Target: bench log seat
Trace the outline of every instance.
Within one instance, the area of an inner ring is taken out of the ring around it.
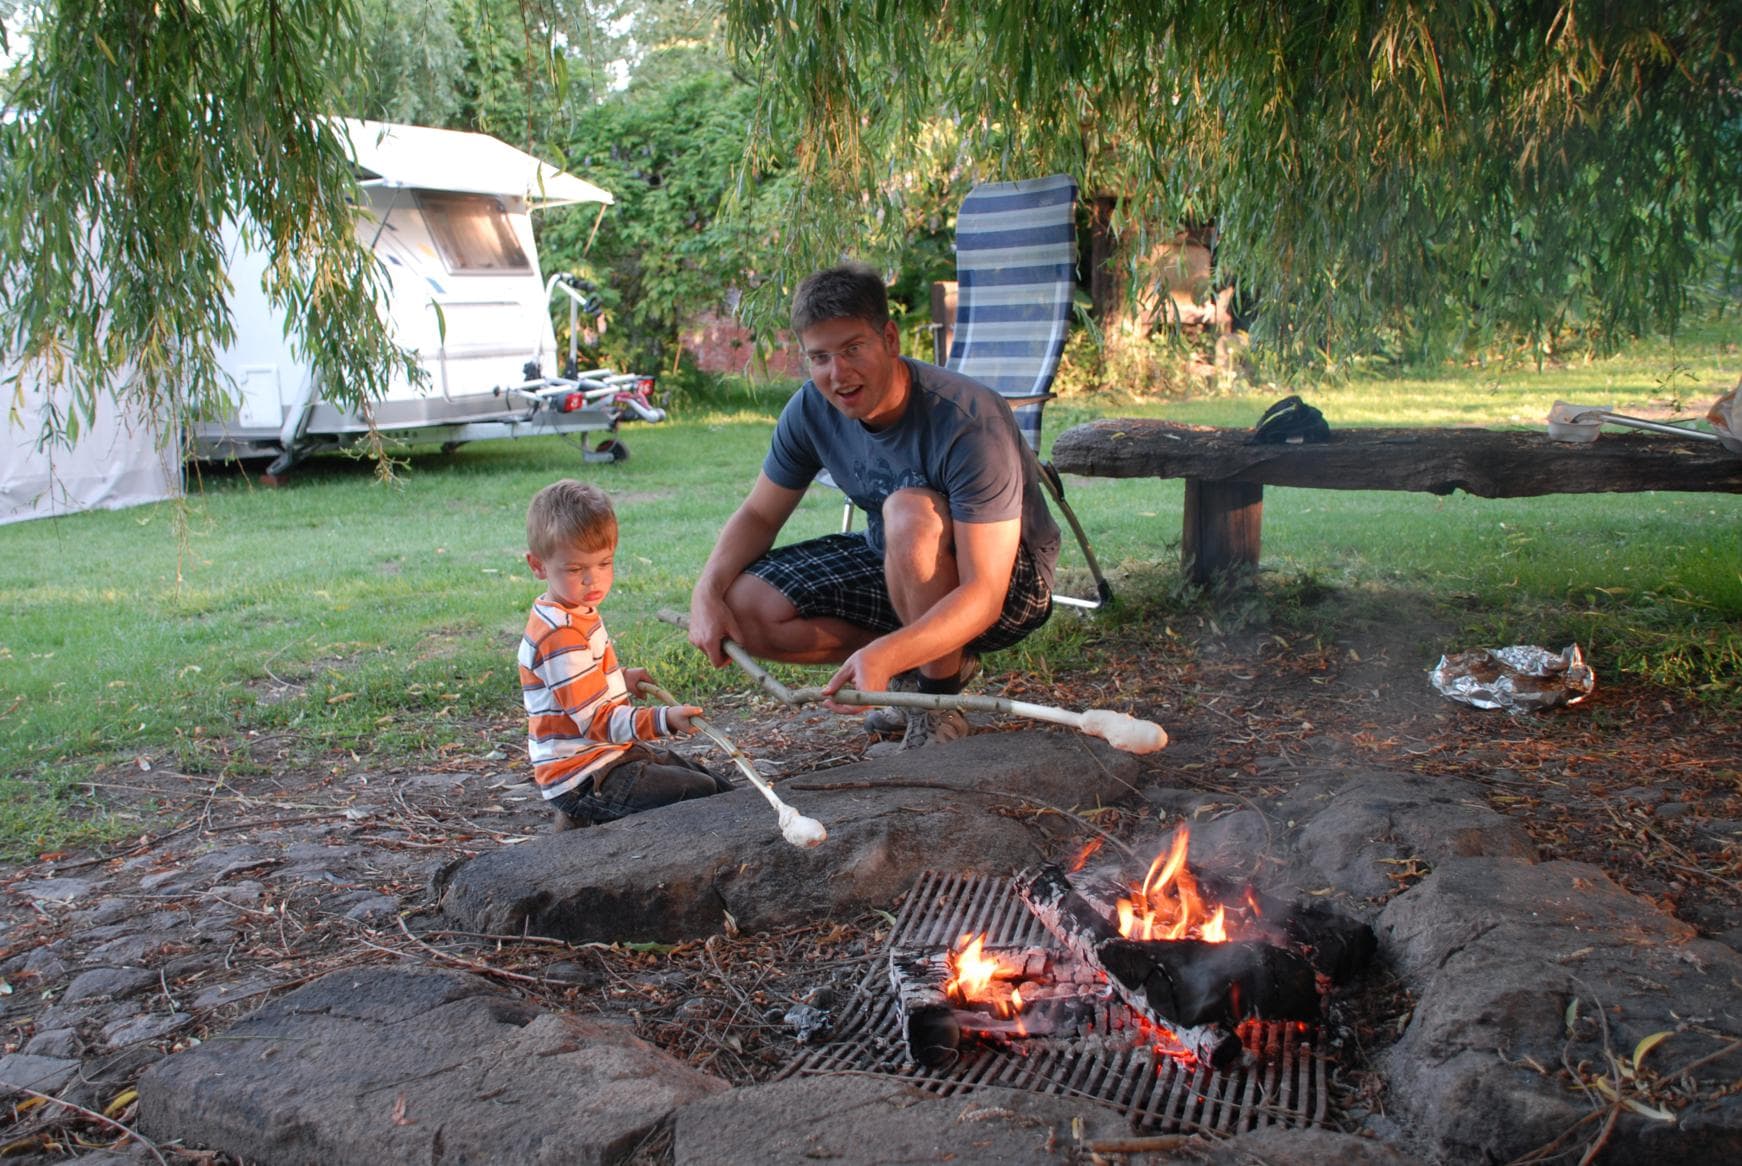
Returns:
[[[1454,428],[1335,429],[1326,443],[1248,445],[1248,430],[1193,426],[1152,419],[1104,419],[1073,427],[1056,437],[1051,462],[1060,471],[1084,476],[1181,478],[1186,481],[1181,553],[1187,576],[1205,584],[1235,569],[1254,569],[1260,553],[1263,486],[1406,491],[1446,495],[1458,490],[1490,499],[1567,493],[1671,491],[1742,493],[1742,459],[1714,442],[1656,434],[1604,434],[1593,444],[1554,441],[1541,432]]]

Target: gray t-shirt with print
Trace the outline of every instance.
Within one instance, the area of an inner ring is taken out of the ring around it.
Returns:
[[[805,489],[823,469],[868,517],[866,538],[881,553],[884,549],[881,507],[888,495],[901,488],[924,487],[944,495],[953,520],[975,524],[1021,518],[1021,539],[1050,588],[1060,544],[1060,532],[1045,503],[1036,458],[1022,440],[1009,405],[996,392],[977,382],[932,364],[902,358],[912,376],[912,391],[903,417],[888,429],[872,430],[840,413],[808,380],[783,408],[763,469],[771,482],[788,489]]]

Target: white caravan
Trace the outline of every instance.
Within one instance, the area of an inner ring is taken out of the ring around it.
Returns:
[[[566,375],[552,376],[557,355],[549,301],[559,293],[568,299],[572,338],[579,310],[597,310],[586,283],[564,274],[542,279],[530,217],[531,210],[583,203],[610,205],[612,194],[487,135],[342,118],[368,203],[357,230],[386,266],[385,311],[397,342],[416,352],[428,378],[422,387],[400,378],[372,408],[375,427],[393,443],[442,444],[445,449],[480,439],[603,431],[609,435],[585,455],[590,460],[622,460],[628,452],[614,434],[621,419],[663,420],[665,414],[651,405],[652,378],[573,367],[573,341]],[[312,368],[290,348],[283,314],[272,307],[260,285],[267,257],[237,241],[229,264],[237,339],[220,357],[239,389],[240,409],[226,421],[197,428],[194,451],[206,458],[273,458],[266,474],[278,477],[309,453],[350,445],[368,433],[369,419],[324,399]]]

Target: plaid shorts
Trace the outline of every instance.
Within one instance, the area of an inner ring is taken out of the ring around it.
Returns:
[[[831,534],[774,549],[747,567],[746,573],[762,579],[781,592],[804,618],[833,617],[883,634],[903,626],[890,600],[883,558],[860,533]],[[1050,617],[1052,596],[1026,546],[1020,546],[1003,609],[997,622],[965,646],[967,651],[980,655],[1016,644],[1041,626]]]

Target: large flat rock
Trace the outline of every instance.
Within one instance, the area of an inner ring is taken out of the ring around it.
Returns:
[[[1276,1127],[1249,1131],[1233,1138],[1157,1140],[1150,1152],[1131,1158],[1109,1148],[1104,1159],[1094,1154],[1097,1146],[1144,1144],[1116,1111],[1083,1098],[990,1087],[940,1097],[908,1083],[885,1078],[824,1074],[742,1089],[688,1106],[676,1113],[673,1166],[887,1166],[891,1163],[946,1163],[1039,1166],[1090,1161],[1177,1162],[1208,1166],[1421,1166],[1418,1160],[1382,1143],[1327,1130]]]
[[[1012,815],[1030,797],[1032,806],[1087,807],[1132,797],[1144,775],[1138,760],[1085,736],[1024,731],[981,734],[941,746],[829,770],[780,785],[783,798],[827,827],[830,839],[813,850],[798,849],[783,841],[770,806],[750,788],[637,815],[598,827],[547,836],[479,856],[448,875],[440,893],[443,913],[457,928],[485,934],[529,933],[574,941],[673,940],[718,932],[728,911],[742,929],[772,928],[892,903],[925,869],[977,872],[1011,871],[1045,857],[1049,849],[1048,816]]]
[[[1326,1129],[1268,1126],[1241,1133],[1228,1140],[1209,1143],[1201,1151],[1181,1154],[1178,1160],[1197,1166],[1389,1166],[1425,1166],[1424,1161],[1384,1142]]]
[[[139,1126],[146,1137],[217,1149],[249,1163],[332,1166],[462,1162],[599,1163],[618,1161],[678,1107],[726,1090],[726,1083],[677,1061],[619,1027],[542,1011],[499,991],[479,978],[455,972],[373,968],[332,974],[264,1007],[217,1039],[161,1060],[140,1078]]]
[[[1277,814],[1289,827],[1280,833],[1298,864],[1313,872],[1318,885],[1330,885],[1353,900],[1383,898],[1397,890],[1399,873],[1415,865],[1431,869],[1450,859],[1480,857],[1536,862],[1537,850],[1522,826],[1494,811],[1477,784],[1454,779],[1380,770],[1351,769],[1303,781],[1277,806]]]
[[[823,1075],[734,1090],[730,1095],[690,1105],[676,1115],[674,1166],[867,1166],[886,1166],[891,1163],[996,1163],[1000,1166],[1047,1166],[1076,1160],[1072,1120],[1081,1120],[1084,1138],[1128,1136],[1129,1128],[1113,1110],[1088,1102],[996,1087],[944,1098],[902,1082],[871,1077]]]
[[[1620,1077],[1620,1096],[1664,1117],[1623,1106],[1600,1159],[1603,1163],[1742,1162],[1742,1098],[1733,1087],[1742,1074],[1742,1055],[1732,1045],[1742,1034],[1742,957],[1617,885],[1598,868],[1583,863],[1451,858],[1383,910],[1378,927],[1382,949],[1418,996],[1405,1034],[1385,1057],[1392,1115],[1446,1161],[1511,1161],[1568,1134],[1574,1147],[1595,1139],[1607,1101],[1592,1080],[1617,1073],[1609,1056],[1630,1060],[1642,1037],[1671,1033],[1644,1057],[1635,1078]],[[1707,1060],[1684,1079],[1680,1067]],[[1568,1067],[1586,1066],[1576,1082]]]

